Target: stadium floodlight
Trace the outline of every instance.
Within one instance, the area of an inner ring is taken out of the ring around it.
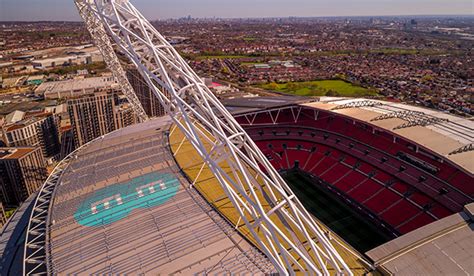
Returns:
[[[295,270],[304,271],[308,274],[315,275],[344,274],[352,276],[352,272],[332,243],[329,233],[321,228],[300,202],[286,183],[243,129],[198,76],[172,46],[128,0],[74,0],[78,9],[110,69],[119,82],[124,81],[122,69],[112,48],[112,41],[119,51],[133,63],[161,103],[168,114],[200,155],[214,175],[244,222],[258,248],[263,252],[282,275],[295,274]],[[130,103],[140,110],[135,96],[126,93]],[[211,142],[212,148],[207,147]]]

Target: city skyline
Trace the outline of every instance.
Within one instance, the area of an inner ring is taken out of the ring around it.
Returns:
[[[131,2],[144,11],[144,15],[151,20],[177,18],[188,16],[199,18],[251,18],[274,17],[288,17],[293,16],[297,17],[368,16],[398,16],[437,15],[472,15],[474,11],[474,2],[467,0],[453,0],[448,7],[445,0],[396,0],[361,0],[355,5],[356,0],[297,0],[293,1],[283,0],[258,0],[254,1],[243,0],[238,3],[232,1],[204,0],[199,2],[190,0],[181,0],[177,1],[167,0],[135,0]],[[81,21],[72,0],[1,0],[0,5],[0,21]]]

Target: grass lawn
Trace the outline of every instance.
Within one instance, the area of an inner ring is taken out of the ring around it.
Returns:
[[[242,66],[252,66],[258,64],[262,64],[265,62],[243,62],[239,64]]]
[[[358,86],[352,84],[341,80],[322,80],[320,81],[297,82],[281,83],[282,84],[273,83],[265,84],[259,86],[262,88],[279,92],[302,96],[333,96],[356,97],[375,95],[377,94],[376,91],[371,90]]]

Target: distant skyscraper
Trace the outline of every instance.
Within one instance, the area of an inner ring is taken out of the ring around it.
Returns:
[[[136,68],[127,68],[127,75],[128,79],[134,90],[145,111],[149,117],[160,117],[165,115],[165,112],[159,101],[148,86],[148,85]]]
[[[58,157],[60,151],[60,147],[57,128],[54,116],[49,113],[45,113],[33,116],[3,127],[3,134],[6,146],[8,147],[40,147],[45,158],[49,159]]]
[[[46,162],[39,147],[22,147],[18,148],[0,148],[0,173],[1,201],[6,204],[11,205],[18,205],[28,198],[32,194],[36,192],[42,185],[47,178]]]

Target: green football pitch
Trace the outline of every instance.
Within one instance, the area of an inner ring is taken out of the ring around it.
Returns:
[[[292,172],[283,176],[287,182],[306,208],[311,213],[343,239],[360,252],[364,253],[392,239],[377,227],[372,225],[358,214],[351,209],[351,207],[337,198],[328,191],[314,183],[309,177],[297,172]]]

